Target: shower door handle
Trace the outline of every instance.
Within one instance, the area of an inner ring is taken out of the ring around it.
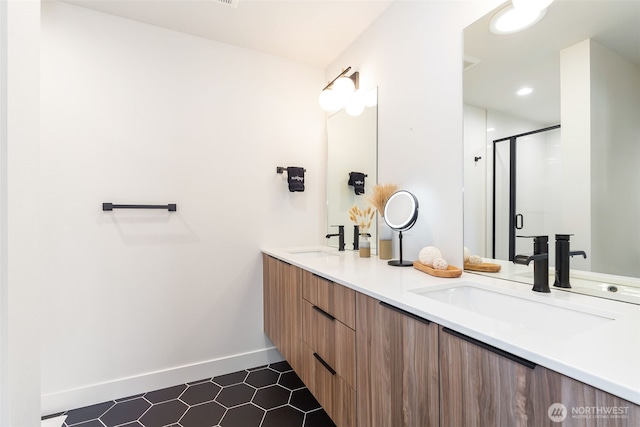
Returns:
[[[524,225],[523,216],[522,214],[516,214],[515,217],[515,228],[518,229],[522,229]]]

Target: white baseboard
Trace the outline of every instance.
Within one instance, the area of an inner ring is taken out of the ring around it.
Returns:
[[[275,347],[239,354],[194,364],[153,372],[116,380],[48,394],[41,396],[42,416],[50,415],[107,401],[126,397],[189,382],[277,362],[282,361],[282,357]]]

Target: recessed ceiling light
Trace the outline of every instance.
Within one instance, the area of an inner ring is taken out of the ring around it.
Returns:
[[[517,95],[522,96],[528,95],[532,93],[534,90],[533,88],[527,87],[523,87],[516,92]]]
[[[490,127],[485,131],[490,132],[492,132],[496,130],[494,129],[496,128]]]
[[[532,26],[541,20],[546,15],[546,9],[538,11],[534,9],[515,9],[511,4],[496,13],[492,18],[490,22],[490,31],[495,34],[501,35],[514,33],[523,30]]]

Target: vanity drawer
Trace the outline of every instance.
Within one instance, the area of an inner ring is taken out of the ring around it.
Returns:
[[[351,328],[355,330],[355,291],[309,272],[305,270],[303,274],[303,298],[332,316]]]
[[[356,364],[355,331],[325,312],[320,308],[308,302],[303,300],[303,323],[302,338],[304,342],[336,371],[352,388],[356,389]]]
[[[303,343],[303,381],[308,388],[334,422],[337,427],[356,427],[356,393],[343,378],[333,371],[333,368],[307,345]]]

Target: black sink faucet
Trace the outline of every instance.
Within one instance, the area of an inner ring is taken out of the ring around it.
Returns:
[[[338,250],[341,251],[345,251],[344,229],[344,228],[343,224],[336,227],[338,227],[338,233],[336,234],[327,234],[326,237],[327,238],[338,236],[339,240],[339,246]]]
[[[570,251],[570,242],[569,242],[571,234],[555,234],[556,242],[556,251],[555,258],[556,256],[555,269],[555,279],[554,286],[562,288],[571,288],[569,279],[570,273],[570,262],[569,258],[572,256],[581,255],[585,258],[587,257],[585,251]]]
[[[516,255],[512,261],[516,264],[529,265],[530,261],[534,261],[534,281],[532,290],[537,292],[550,293],[549,282],[548,238],[548,236],[517,236],[519,237],[534,238],[534,251],[533,255]]]
[[[359,240],[360,236],[359,225],[354,225],[353,242],[353,249],[354,251],[359,250]]]

